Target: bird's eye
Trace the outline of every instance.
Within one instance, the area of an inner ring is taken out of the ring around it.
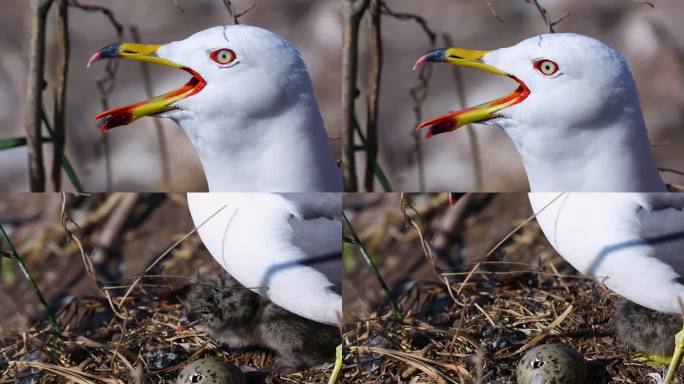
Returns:
[[[232,49],[222,48],[214,51],[210,53],[210,58],[215,62],[221,65],[226,65],[232,63],[237,57],[236,53]]]
[[[537,60],[534,64],[535,69],[545,76],[551,76],[557,73],[560,67],[554,62],[550,60],[544,59],[540,59],[542,60]]]

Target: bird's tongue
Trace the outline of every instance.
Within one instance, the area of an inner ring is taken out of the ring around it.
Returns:
[[[518,88],[508,95],[476,106],[453,112],[433,118],[422,123],[416,128],[416,131],[426,130],[425,138],[429,138],[435,135],[456,130],[460,127],[472,123],[482,122],[496,117],[496,112],[523,101],[529,94],[529,89],[521,82],[517,80],[520,84]]]
[[[120,107],[103,112],[94,117],[93,121],[104,120],[99,128],[101,132],[105,132],[111,129],[119,126],[126,125],[142,117],[147,116],[155,115],[172,109],[172,104],[199,92],[206,84],[201,76],[188,68],[182,68],[194,76],[183,86],[173,91],[160,95],[148,100]]]

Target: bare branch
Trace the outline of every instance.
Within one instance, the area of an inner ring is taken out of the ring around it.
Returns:
[[[58,0],[57,9],[57,34],[58,56],[56,70],[56,75],[53,132],[53,145],[55,148],[53,155],[52,170],[52,183],[55,191],[61,191],[61,186],[62,164],[64,160],[64,149],[66,140],[65,121],[65,112],[68,71],[70,51],[70,46],[68,26],[68,19],[67,0]]]
[[[41,143],[41,121],[42,91],[44,87],[45,46],[47,15],[53,0],[31,0],[31,7],[32,20],[31,24],[30,51],[27,90],[27,103],[28,109],[25,129],[26,133],[29,164],[30,188],[32,192],[44,192],[46,179],[43,161],[43,153]]]
[[[547,26],[549,33],[554,33],[555,31],[554,27],[559,23],[569,16],[569,13],[564,14],[559,18],[554,21],[552,21],[546,9],[540,4],[538,0],[524,0],[528,3],[532,3],[536,8],[544,20]]]
[[[357,83],[358,59],[358,46],[359,24],[368,5],[369,0],[343,0],[342,18],[343,22],[343,48],[342,71],[342,125],[344,133],[343,138],[343,157],[342,166],[344,185],[344,191],[353,192],[358,191],[358,182],[356,172],[355,152],[356,148],[354,137],[355,111],[354,103],[358,94]]]
[[[123,25],[117,20],[112,11],[108,8],[102,6],[90,5],[85,5],[80,3],[79,0],[69,0],[69,6],[77,8],[88,13],[102,13],[110,22],[115,28],[118,36],[122,36],[123,32]]]
[[[160,119],[153,119],[155,126],[160,155],[160,166],[162,173],[162,180],[165,190],[172,191],[171,178],[171,174],[169,162],[169,158],[165,133]],[[141,73],[143,78],[143,82],[146,94],[149,99],[154,97],[148,66],[143,62],[140,62]],[[138,43],[142,42],[138,28],[135,26],[131,26],[130,31],[133,38],[134,42]]]
[[[378,120],[379,110],[380,88],[383,60],[381,25],[381,8],[382,0],[370,0],[369,38],[370,62],[367,90],[367,105],[366,136],[366,151],[368,158],[366,164],[364,184],[366,191],[373,191],[374,187],[375,165],[377,161],[378,147]]]
[[[241,12],[237,12],[234,7],[231,0],[222,0],[223,3],[230,15],[233,20],[233,24],[239,24],[239,18],[243,16],[255,8],[255,4],[250,5],[249,7]]]
[[[103,110],[107,110],[109,106],[108,98],[110,93],[114,90],[116,82],[116,73],[118,69],[119,60],[108,60],[105,69],[105,76],[95,82],[100,94],[100,100]],[[69,0],[69,5],[89,13],[102,13],[109,21],[116,31],[117,37],[117,41],[121,41],[124,31],[123,26],[116,18],[111,10],[105,7],[81,4],[78,0]],[[107,191],[111,191],[112,187],[112,169],[108,139],[107,135],[101,135],[102,139],[101,145],[104,153]]]
[[[413,105],[413,109],[416,120],[415,127],[422,121],[422,106],[428,95],[429,86],[432,70],[432,66],[422,66],[418,73],[419,84],[409,90]],[[413,21],[417,23],[426,35],[430,43],[430,48],[434,50],[437,35],[428,25],[427,21],[422,17],[418,15],[406,13],[395,12],[388,7],[386,3],[383,3],[383,14],[401,20]],[[418,169],[419,183],[419,190],[424,192],[426,184],[422,151],[422,142],[418,133],[413,132],[415,160]]]
[[[481,158],[479,148],[477,133],[470,124],[465,127],[467,131],[469,140],[469,144],[471,151],[474,177],[475,181],[475,190],[479,191],[483,190],[484,178]],[[453,65],[453,70],[457,94],[460,103],[463,108],[466,108],[466,99],[465,88],[463,82],[461,68]],[[450,34],[444,34],[443,37],[446,46],[454,46]]]
[[[485,2],[488,6],[490,10],[493,15],[499,22],[503,23],[504,21],[497,13],[495,8],[491,0],[484,0]]]

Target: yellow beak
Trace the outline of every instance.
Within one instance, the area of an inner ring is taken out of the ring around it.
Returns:
[[[200,74],[187,67],[164,58],[158,57],[156,53],[161,45],[154,45],[131,43],[111,44],[99,50],[92,56],[87,65],[88,67],[94,62],[106,59],[122,58],[152,63],[160,65],[184,70],[193,76],[183,87],[148,100],[105,111],[97,115],[94,120],[105,119],[99,130],[103,132],[115,127],[128,124],[142,117],[158,114],[172,109],[172,105],[178,101],[197,93],[207,84]]]
[[[525,84],[514,76],[482,61],[483,57],[491,51],[474,50],[459,48],[443,48],[434,50],[419,58],[414,65],[414,69],[425,63],[430,62],[450,63],[454,65],[471,68],[498,75],[509,77],[518,82],[519,87],[510,94],[501,98],[484,103],[477,106],[446,114],[424,122],[419,125],[416,130],[427,129],[426,137],[428,138],[434,135],[455,130],[460,127],[472,123],[481,122],[495,117],[498,111],[516,104],[524,100],[529,94],[529,90]]]

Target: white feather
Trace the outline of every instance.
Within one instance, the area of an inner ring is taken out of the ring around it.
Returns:
[[[208,250],[224,269],[245,286],[266,297],[287,310],[312,320],[329,324],[338,324],[342,309],[341,292],[341,221],[331,218],[331,213],[341,213],[341,194],[332,193],[284,194],[256,193],[188,193],[188,203],[194,221],[197,226],[225,206],[226,207],[197,230]]]
[[[539,212],[537,219],[546,237],[555,249],[578,270],[588,275],[603,278],[607,287],[622,296],[641,305],[661,312],[680,313],[678,299],[684,299],[684,195],[678,194],[610,193],[568,193],[553,201],[559,194],[555,193],[530,193],[529,198],[535,212]]]

